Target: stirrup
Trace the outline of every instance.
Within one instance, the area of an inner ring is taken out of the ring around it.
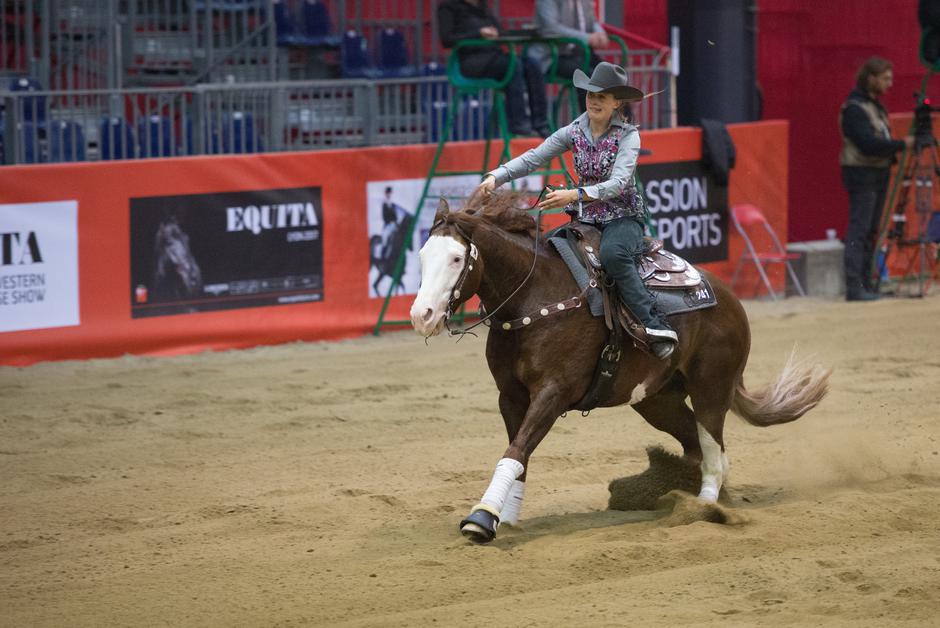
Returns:
[[[672,354],[677,346],[676,343],[665,341],[657,341],[650,344],[650,352],[656,357],[662,360],[668,359]]]
[[[677,334],[675,331],[668,329],[653,329],[646,326],[645,331],[652,342],[661,341],[665,341],[673,343],[678,343],[678,338]]]

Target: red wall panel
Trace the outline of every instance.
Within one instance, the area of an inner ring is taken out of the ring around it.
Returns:
[[[855,71],[868,56],[879,55],[894,63],[895,86],[883,101],[891,112],[911,111],[914,103],[912,94],[919,89],[926,72],[917,59],[920,30],[917,20],[917,0],[754,0],[758,10],[758,79],[763,95],[764,119],[784,118],[791,122],[790,146],[789,239],[795,241],[824,238],[826,228],[835,227],[842,235],[847,221],[847,196],[841,184],[837,157],[841,142],[837,121],[839,107],[854,84]],[[625,3],[625,28],[657,41],[668,42],[667,0],[632,0]],[[940,100],[940,84],[933,78],[928,89],[935,101]]]

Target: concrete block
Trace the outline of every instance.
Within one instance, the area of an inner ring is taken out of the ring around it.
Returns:
[[[841,241],[832,239],[813,241],[789,243],[787,247],[788,252],[800,254],[799,258],[790,262],[807,296],[835,298],[843,296],[845,292],[845,284],[843,260],[844,246]],[[787,295],[798,294],[790,279],[787,275]]]

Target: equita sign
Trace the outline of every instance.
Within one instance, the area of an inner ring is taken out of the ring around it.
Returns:
[[[0,205],[0,332],[79,325],[77,201],[67,201],[11,204]]]

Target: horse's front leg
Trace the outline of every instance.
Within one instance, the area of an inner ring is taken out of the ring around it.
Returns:
[[[546,386],[533,394],[520,425],[511,438],[509,447],[497,464],[492,480],[479,503],[473,507],[470,515],[460,523],[461,532],[471,540],[478,543],[485,543],[493,540],[503,512],[512,493],[516,482],[522,483],[529,457],[551,428],[558,416],[568,408],[557,392],[558,388],[554,386]],[[507,429],[511,434],[512,427],[507,420]],[[521,506],[521,492],[518,501]],[[506,513],[512,514],[511,507]]]
[[[521,383],[514,381],[501,387],[499,398],[499,407],[506,429],[509,443],[511,444],[517,435],[524,419],[529,405],[529,392]],[[528,471],[524,469],[521,475],[513,481],[508,495],[500,511],[499,518],[500,523],[515,525],[519,522],[525,489],[525,478]]]

